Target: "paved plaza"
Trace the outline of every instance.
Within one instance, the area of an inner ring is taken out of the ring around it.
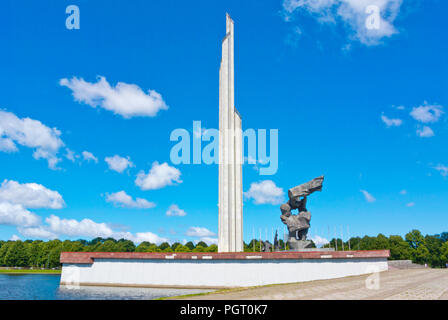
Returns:
[[[231,300],[294,300],[298,299],[303,300],[319,299],[356,300],[448,300],[448,269],[407,269],[405,270],[392,270],[380,273],[378,278],[374,279],[369,275],[358,276],[338,279],[314,281],[303,283],[259,287],[241,290],[237,289],[226,292],[210,294],[209,295],[188,297],[188,299]],[[366,287],[366,279],[369,284]]]

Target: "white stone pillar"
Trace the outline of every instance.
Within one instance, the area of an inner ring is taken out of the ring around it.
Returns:
[[[234,24],[229,15],[226,15],[226,35],[222,43],[222,57],[220,69],[219,98],[219,130],[220,134],[219,141],[219,224],[218,247],[219,252],[236,252],[243,251],[242,236],[242,162],[237,158],[242,158],[242,145],[241,118],[235,109],[234,100]]]
[[[240,115],[237,110],[235,113],[235,156],[236,160],[235,165],[236,186],[235,191],[235,197],[236,235],[236,246],[235,251],[240,252],[244,251],[243,240],[243,198],[242,175],[243,154],[242,143],[242,120]]]
[[[229,103],[229,97],[228,93],[229,89],[229,71],[228,46],[229,44],[228,35],[224,39],[222,45],[221,79],[220,86],[222,114],[221,123],[222,144],[220,146],[219,150],[222,155],[222,181],[220,182],[222,187],[222,200],[220,203],[222,217],[221,218],[222,225],[220,227],[219,232],[222,239],[219,250],[222,252],[229,252],[230,249],[229,244],[229,187],[229,135],[229,113],[228,109]]]

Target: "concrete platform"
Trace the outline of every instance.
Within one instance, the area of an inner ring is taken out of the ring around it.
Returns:
[[[265,285],[339,278],[344,277],[388,270],[387,259],[390,253],[387,249],[376,251],[346,251],[328,252],[322,251],[300,252],[244,253],[108,253],[63,252],[61,256],[62,270],[61,285],[129,286],[136,287],[202,288],[211,288],[216,289]]]
[[[393,270],[382,272],[378,275],[378,286],[374,288],[369,288],[366,283],[371,275],[365,275],[343,278],[282,285],[251,288],[244,290],[239,289],[233,292],[220,293],[220,292],[208,294],[204,296],[190,296],[185,298],[179,297],[176,299],[201,300],[448,300],[448,269],[436,269],[425,268],[419,269]]]

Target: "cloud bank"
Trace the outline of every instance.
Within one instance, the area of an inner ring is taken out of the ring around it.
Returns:
[[[180,209],[176,204],[172,204],[168,209],[166,213],[167,216],[186,216],[187,214],[184,210]]]
[[[109,169],[115,171],[119,173],[123,173],[126,169],[134,166],[135,165],[131,162],[129,157],[120,157],[119,155],[115,155],[112,157],[107,157],[106,156],[105,161],[108,165]]]
[[[145,209],[153,208],[157,205],[156,204],[145,199],[140,198],[136,198],[135,200],[124,191],[114,193],[106,195],[106,201],[114,204],[115,206],[120,207],[128,208]]]
[[[353,41],[357,41],[366,46],[372,46],[380,44],[384,38],[388,38],[399,33],[394,24],[399,13],[403,0],[283,0],[283,14],[285,21],[293,21],[297,16],[306,15],[315,19],[319,24],[333,26],[341,25],[347,33],[349,40]]]
[[[168,109],[168,107],[160,94],[153,90],[149,90],[146,94],[138,85],[118,82],[115,87],[109,84],[105,77],[99,76],[97,83],[90,83],[81,78],[74,77],[70,79],[64,78],[59,81],[60,85],[71,89],[75,101],[83,103],[95,108],[98,107],[108,110],[127,119],[134,117],[155,117],[159,111]]]
[[[283,189],[277,187],[273,181],[269,180],[264,180],[266,181],[261,181],[257,183],[252,183],[249,190],[244,193],[245,199],[253,199],[255,204],[270,204],[274,205],[281,204],[284,200],[284,194]]]
[[[166,186],[174,185],[182,183],[182,180],[180,180],[181,172],[177,168],[169,166],[168,163],[159,164],[158,162],[154,162],[150,170],[147,175],[143,170],[139,172],[135,181],[135,184],[143,190],[154,190],[163,188]]]
[[[58,163],[61,159],[57,155],[60,148],[64,146],[64,142],[60,138],[61,133],[58,129],[48,127],[41,122],[30,118],[19,118],[14,114],[10,112],[0,110],[0,151],[7,152],[17,152],[18,150],[17,145],[19,145],[34,149],[33,157],[36,159],[43,159],[47,160],[49,168],[56,169]]]

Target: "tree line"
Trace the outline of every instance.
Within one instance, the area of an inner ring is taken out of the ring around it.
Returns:
[[[345,250],[373,250],[390,249],[390,260],[411,260],[415,263],[420,264],[426,264],[434,268],[445,268],[448,263],[448,232],[444,232],[440,234],[423,236],[419,230],[413,230],[406,234],[404,239],[398,235],[392,235],[388,237],[382,234],[375,237],[363,236],[365,237],[353,237],[349,240],[345,242],[340,239],[332,239],[325,247],[337,248],[338,251]]]
[[[124,239],[116,240],[112,238],[96,238],[90,241],[85,240],[67,241],[56,240],[44,241],[40,240],[12,241],[0,241],[0,266],[7,267],[26,267],[51,269],[60,267],[59,259],[61,252],[217,252],[217,244],[208,245],[202,241],[195,244],[191,241],[184,244],[177,242],[171,244],[165,242],[158,245],[148,242],[142,242],[136,246],[132,241]],[[381,234],[375,237],[353,237],[345,242],[340,239],[333,239],[325,247],[330,247],[339,250],[372,250],[389,249],[391,253],[390,260],[411,260],[415,263],[422,264],[427,264],[432,267],[445,267],[448,262],[448,231],[438,235],[429,235],[423,236],[420,231],[414,230],[406,234],[404,240],[401,236],[393,235],[387,237]],[[253,239],[248,243],[244,243],[244,252],[259,252],[262,246],[261,240]],[[289,250],[288,245],[279,240],[279,250]]]

